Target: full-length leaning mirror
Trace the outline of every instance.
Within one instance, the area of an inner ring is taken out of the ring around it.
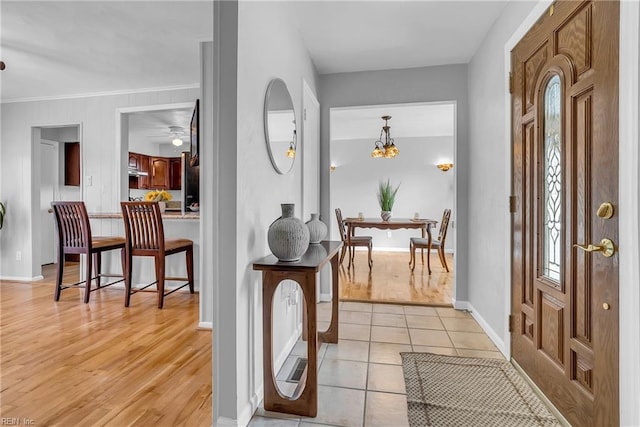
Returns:
[[[280,79],[273,79],[269,84],[266,92],[264,114],[265,136],[271,161],[276,171],[281,174],[285,174],[291,170],[296,156],[297,146],[297,141],[295,115],[291,96],[284,81]]]

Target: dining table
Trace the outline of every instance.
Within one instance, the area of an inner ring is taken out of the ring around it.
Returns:
[[[355,235],[356,228],[372,228],[385,230],[408,229],[420,229],[422,233],[422,238],[427,238],[429,247],[430,247],[432,239],[431,228],[437,224],[437,220],[422,218],[391,218],[385,221],[381,218],[370,218],[348,217],[343,220],[346,227],[347,241],[346,243],[349,251],[349,260],[351,260],[351,246],[350,241],[351,237]]]

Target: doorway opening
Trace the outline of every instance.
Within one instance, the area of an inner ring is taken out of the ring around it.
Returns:
[[[62,124],[57,125],[38,126],[32,127],[33,172],[32,181],[32,201],[38,212],[32,216],[32,225],[33,271],[42,275],[42,266],[56,263],[56,241],[55,223],[51,208],[51,202],[61,200],[82,200],[82,163],[81,124]],[[78,262],[76,258],[70,258],[66,261]]]
[[[350,268],[346,255],[341,266],[341,300],[352,301],[451,306],[455,285],[456,151],[456,102],[442,102],[343,107],[330,109],[330,212],[340,209],[344,218],[362,218],[383,222],[378,197],[380,183],[390,182],[392,189],[398,188],[392,210],[392,221],[411,221],[427,219],[437,222],[431,229],[432,239],[437,241],[445,209],[452,209],[444,244],[444,263],[440,258],[434,244],[428,257],[426,248],[423,265],[422,249],[417,249],[414,270],[410,266],[410,239],[422,237],[420,228],[355,228],[355,235],[372,236],[372,267],[368,266],[367,247],[356,248],[353,264]],[[389,133],[399,154],[392,158],[371,156],[375,147],[386,143],[384,125],[390,126]],[[336,217],[330,220],[331,240],[341,239]],[[385,123],[384,116],[390,116]]]

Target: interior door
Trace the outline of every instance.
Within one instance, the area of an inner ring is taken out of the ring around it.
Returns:
[[[618,66],[619,4],[615,1],[556,2],[511,51],[512,81],[513,188],[515,205],[512,227],[513,250],[512,261],[512,356],[571,423],[577,426],[618,426],[618,378],[618,260],[616,243],[618,239]]]
[[[58,174],[58,148],[56,142],[49,142],[42,140],[40,145],[41,155],[41,174],[40,197],[40,217],[42,234],[41,238],[40,253],[40,262],[42,265],[55,263],[55,227],[53,214],[48,211],[51,209],[51,202],[55,200],[55,191],[58,185],[57,172]]]

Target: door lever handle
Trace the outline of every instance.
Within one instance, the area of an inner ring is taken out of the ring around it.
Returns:
[[[581,244],[574,244],[573,246],[578,248],[586,252],[601,252],[604,257],[610,257],[614,255],[616,251],[614,243],[609,239],[603,238],[599,245],[587,244],[589,245]]]

